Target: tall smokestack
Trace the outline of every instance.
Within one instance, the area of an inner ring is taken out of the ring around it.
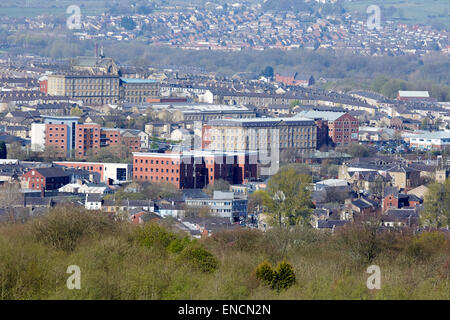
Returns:
[[[95,43],[95,57],[98,57],[98,43]]]

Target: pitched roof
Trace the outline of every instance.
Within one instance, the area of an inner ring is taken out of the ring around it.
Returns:
[[[32,170],[35,170],[39,173],[46,178],[62,177],[66,177],[71,176],[66,171],[59,167],[50,167],[46,168],[36,168]]]
[[[92,194],[87,194],[86,202],[100,202],[102,201],[102,197],[101,194],[95,193],[90,193]]]

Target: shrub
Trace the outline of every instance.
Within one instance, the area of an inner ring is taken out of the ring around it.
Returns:
[[[266,261],[265,261],[259,265],[256,270],[256,278],[260,280],[267,285],[271,285],[272,281],[274,277],[274,273],[275,273],[271,265]]]
[[[218,268],[218,262],[214,255],[201,246],[190,245],[185,248],[181,252],[178,258],[178,262],[183,263],[187,263],[194,268],[206,273],[213,272]]]
[[[263,244],[263,239],[264,235],[261,231],[252,229],[237,229],[235,230],[225,230],[214,233],[209,239],[208,237],[208,242],[217,247],[217,246],[222,250],[229,248],[241,251],[245,251],[249,252],[255,250],[261,249],[261,245]]]
[[[176,235],[170,232],[163,227],[155,223],[149,223],[137,229],[134,237],[138,244],[147,248],[154,247],[158,248],[163,249],[167,248],[172,241],[177,239]]]
[[[272,288],[277,290],[286,289],[290,287],[295,283],[296,279],[294,270],[291,264],[288,263],[284,261],[279,264],[279,265],[276,272],[275,271],[274,276],[272,282]]]
[[[446,239],[445,235],[439,232],[424,232],[414,239],[411,244],[407,248],[407,253],[410,257],[421,259],[425,259],[429,258],[440,251],[444,247],[446,243]]]
[[[178,238],[171,241],[167,248],[168,251],[174,253],[178,253],[182,251],[185,247],[191,243],[190,239],[187,236],[183,238],[182,239]]]
[[[355,260],[363,264],[369,263],[375,259],[381,251],[382,249],[380,238],[378,231],[378,225],[374,223],[370,224],[359,224],[355,223],[355,224],[344,227],[337,231],[336,236],[336,244],[338,248],[349,254]]]
[[[107,216],[102,214],[87,212],[86,210],[67,206],[54,209],[46,216],[31,222],[31,233],[35,240],[65,251],[69,252],[73,251],[78,244],[84,237],[89,236],[97,235],[108,231],[113,233],[117,228],[117,224]]]
[[[291,264],[283,261],[279,264],[276,271],[274,271],[271,265],[266,261],[265,261],[257,267],[256,272],[256,277],[266,285],[270,286],[271,288],[279,291],[282,289],[287,289],[295,283],[296,279],[294,270]]]

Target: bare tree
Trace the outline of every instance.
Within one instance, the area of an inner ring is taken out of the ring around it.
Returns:
[[[24,208],[24,195],[20,191],[20,185],[17,183],[5,183],[0,186],[0,206],[6,210],[7,218],[7,222],[16,222],[16,217],[14,213],[15,212],[14,208],[19,208],[17,207]]]

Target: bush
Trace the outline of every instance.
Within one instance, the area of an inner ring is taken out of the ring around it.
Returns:
[[[271,285],[272,281],[274,277],[274,273],[275,273],[271,265],[266,261],[265,261],[257,267],[256,272],[256,278],[260,280],[267,285]]]
[[[194,268],[206,273],[214,272],[218,266],[218,262],[214,255],[209,252],[205,248],[193,245],[190,245],[183,249],[178,258],[178,262],[183,263],[187,263]]]
[[[257,279],[261,280],[264,284],[269,286],[273,289],[280,291],[282,289],[287,289],[295,283],[296,279],[294,270],[291,264],[283,261],[279,264],[277,269],[278,270],[274,271],[271,265],[266,261],[257,267],[256,271],[256,275]]]
[[[284,261],[279,264],[279,265],[276,272],[275,271],[274,276],[272,282],[272,288],[277,290],[286,289],[290,287],[295,283],[296,279],[294,270],[292,266],[288,263]]]
[[[167,248],[168,251],[174,253],[178,253],[182,251],[185,247],[191,243],[190,239],[187,236],[181,239],[178,238],[171,241]]]
[[[74,250],[79,243],[84,237],[97,235],[104,232],[114,232],[117,228],[117,224],[107,216],[103,214],[87,212],[83,209],[66,206],[51,210],[49,214],[31,223],[31,231],[32,235],[35,240],[65,251],[70,252]]]
[[[212,246],[219,247],[221,251],[230,248],[234,250],[244,251],[261,250],[264,240],[263,242],[264,235],[261,231],[253,229],[237,229],[235,230],[225,230],[214,233],[211,237],[208,238],[207,242],[212,244]]]
[[[163,227],[155,223],[149,223],[137,229],[134,237],[138,244],[145,247],[149,248],[154,247],[161,249],[165,249],[169,246],[171,242],[177,239],[176,235],[168,231]]]
[[[407,248],[407,254],[411,257],[419,259],[427,259],[440,251],[446,244],[446,239],[445,235],[439,232],[424,232],[414,239],[411,244]]]

